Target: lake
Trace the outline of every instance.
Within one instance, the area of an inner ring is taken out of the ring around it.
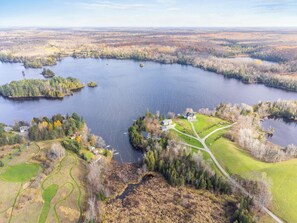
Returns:
[[[292,144],[297,145],[297,122],[285,122],[284,120],[280,119],[266,119],[262,122],[262,126],[266,131],[271,125],[275,130],[273,136],[269,137],[268,138],[269,141],[275,144],[277,144],[283,147],[288,146],[286,145]]]
[[[138,116],[143,115],[148,110],[152,112],[159,111],[166,115],[170,110],[180,114],[188,107],[198,110],[199,108],[206,107],[212,108],[222,102],[255,104],[260,101],[274,101],[278,99],[292,99],[297,100],[297,93],[290,92],[266,87],[262,85],[246,85],[235,79],[227,79],[220,75],[189,66],[160,64],[152,62],[144,62],[144,67],[140,69],[139,62],[128,60],[96,59],[79,59],[67,58],[51,68],[56,74],[65,77],[71,76],[78,78],[85,83],[93,80],[98,84],[98,88],[90,88],[86,87],[72,96],[59,100],[50,100],[44,99],[24,101],[13,101],[0,97],[0,122],[11,124],[16,120],[25,120],[30,121],[32,117],[49,116],[58,113],[64,114],[75,112],[83,116],[92,132],[103,137],[108,144],[120,153],[114,159],[125,162],[135,162],[141,157],[141,153],[134,150],[129,143],[127,132],[128,128]],[[24,69],[21,64],[0,63],[0,85],[15,80],[23,79],[22,70],[24,70],[27,78],[42,78],[41,69]]]

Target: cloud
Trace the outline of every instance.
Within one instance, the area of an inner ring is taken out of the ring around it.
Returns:
[[[149,4],[135,3],[119,3],[108,1],[93,1],[89,2],[79,2],[75,3],[77,6],[82,7],[86,9],[107,9],[124,10],[143,9],[147,9],[152,7],[154,6]]]
[[[286,11],[290,11],[293,9],[295,9],[296,11],[297,5],[297,1],[295,0],[254,0],[253,3],[254,8],[255,8],[260,12],[277,12]]]

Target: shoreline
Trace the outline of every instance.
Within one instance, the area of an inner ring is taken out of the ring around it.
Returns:
[[[75,89],[70,89],[71,93],[67,94],[66,94],[62,97],[53,97],[44,95],[32,96],[21,96],[17,97],[13,96],[7,96],[0,94],[0,96],[6,99],[7,99],[11,100],[16,101],[35,100],[43,99],[52,100],[62,100],[66,97],[71,96],[76,92],[78,92],[82,90],[85,86],[82,86],[82,87]]]
[[[80,59],[102,59],[127,60],[131,60],[137,62],[154,62],[159,64],[163,64],[174,65],[174,64],[184,66],[189,66],[220,75],[221,75],[225,76],[223,77],[229,79],[234,79],[240,81],[240,82],[248,85],[250,84],[263,85],[269,88],[279,89],[288,92],[293,92],[297,93],[297,86],[295,90],[295,88],[288,88],[281,86],[283,85],[278,86],[273,84],[268,83],[271,79],[271,81],[277,79],[277,76],[281,75],[280,74],[276,74],[271,76],[272,77],[255,77],[255,80],[246,80],[244,76],[242,76],[239,74],[230,72],[232,73],[217,72],[215,68],[209,67],[204,67],[201,65],[196,65],[196,66],[190,63],[184,62],[176,61],[171,63],[167,63],[163,61],[156,59],[142,58],[144,59],[130,58],[125,58],[113,56],[106,56],[98,57],[94,56],[88,57],[79,57],[71,55],[65,55],[62,57],[58,58],[56,63],[54,64],[48,65],[44,65],[41,67],[26,67],[22,59],[13,61],[5,61],[4,59],[0,58],[0,62],[5,63],[21,63],[24,68],[26,69],[30,68],[31,69],[40,69],[43,67],[52,67],[58,65],[58,63],[67,58]],[[265,80],[269,81],[267,82],[267,84]],[[274,82],[271,83],[275,83],[275,80]]]

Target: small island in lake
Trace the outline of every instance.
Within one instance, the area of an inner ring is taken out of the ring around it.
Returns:
[[[46,78],[51,78],[55,76],[55,74],[52,70],[44,68],[41,74]]]
[[[58,77],[54,77],[48,80],[28,79],[29,80],[12,81],[11,83],[0,86],[0,95],[1,95],[10,99],[18,99],[41,98],[46,98],[61,99],[65,97],[73,94],[73,92],[79,90],[85,86],[77,79],[70,77],[66,78]]]
[[[92,81],[88,83],[88,87],[92,87],[93,88],[98,86],[96,82]]]

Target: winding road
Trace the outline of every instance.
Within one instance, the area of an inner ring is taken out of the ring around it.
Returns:
[[[217,167],[226,178],[230,181],[232,185],[239,189],[246,195],[250,197],[253,197],[255,202],[270,216],[277,222],[279,223],[283,223],[283,221],[268,209],[257,201],[257,199],[255,198],[250,194],[237,182],[230,176],[226,170],[222,167],[213,154],[206,144],[205,142],[207,138],[208,138],[215,133],[221,130],[229,128],[236,124],[236,122],[230,125],[225,126],[217,129],[211,132],[203,138],[200,137],[196,131],[194,126],[192,122],[190,120],[189,122],[196,137],[193,136],[182,132],[176,129],[175,127],[171,128],[173,130],[188,137],[195,139],[201,143],[203,147],[204,148],[202,148],[185,143],[181,143],[181,144],[194,148],[207,152]]]

